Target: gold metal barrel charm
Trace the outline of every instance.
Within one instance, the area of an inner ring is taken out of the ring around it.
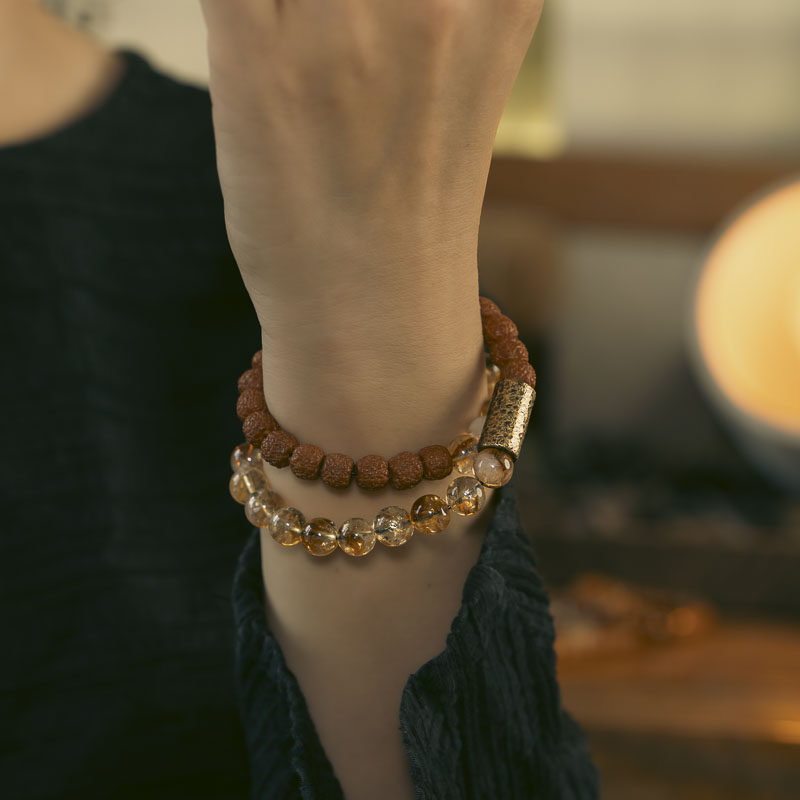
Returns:
[[[490,447],[499,448],[509,453],[515,461],[519,456],[534,404],[536,392],[529,384],[514,380],[502,379],[496,385],[490,403],[482,434],[478,444],[478,450]]]

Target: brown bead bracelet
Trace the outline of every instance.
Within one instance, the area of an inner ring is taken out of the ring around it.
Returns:
[[[236,409],[246,440],[260,449],[262,459],[279,468],[289,467],[297,477],[306,480],[320,479],[331,488],[347,488],[354,478],[361,489],[378,490],[389,484],[399,490],[413,487],[423,480],[438,480],[448,477],[453,469],[453,453],[444,445],[430,445],[416,452],[404,451],[388,459],[371,453],[356,461],[349,456],[339,453],[326,454],[319,446],[299,442],[295,436],[282,429],[268,410],[263,390],[262,353],[259,349],[252,358],[251,367],[238,378],[239,396]],[[484,340],[489,360],[497,369],[493,370],[495,379],[517,381],[535,388],[536,374],[530,363],[527,348],[519,339],[517,326],[489,298],[479,297]],[[486,414],[488,399],[481,412]]]

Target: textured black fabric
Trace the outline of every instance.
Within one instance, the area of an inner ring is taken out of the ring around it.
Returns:
[[[243,437],[235,415],[236,379],[261,341],[258,323],[227,244],[215,159],[208,94],[157,75],[142,59],[129,54],[124,78],[100,109],[58,133],[20,146],[0,149],[0,335],[3,371],[0,387],[0,621],[3,649],[0,659],[0,798],[236,798],[248,795],[248,766],[233,684],[234,636],[230,589],[237,557],[251,528],[227,492],[230,450]]]
[[[124,78],[99,109],[55,134],[0,151],[0,331],[3,355],[0,388],[0,636],[0,796],[11,798],[245,798],[253,787],[258,798],[335,797],[342,795],[294,679],[262,618],[257,548],[241,509],[227,494],[230,449],[243,438],[235,415],[236,379],[260,341],[257,320],[227,245],[215,160],[208,94],[156,73],[137,55],[127,52]],[[594,771],[579,732],[559,711],[546,602],[509,489],[505,491],[480,561],[471,573],[446,652],[420,669],[407,685],[400,716],[420,797],[594,797]],[[231,607],[231,582],[241,553],[234,594],[238,636]]]
[[[583,800],[597,797],[597,778],[584,734],[560,705],[553,646],[554,635],[546,594],[537,571],[531,544],[520,519],[514,481],[501,489],[480,554],[464,584],[461,607],[451,626],[443,652],[420,667],[408,680],[401,698],[399,721],[417,800],[451,800],[495,798],[506,800]],[[254,797],[301,797],[305,800],[336,800],[344,796],[315,730],[298,682],[286,665],[281,648],[266,624],[258,532],[254,530],[239,560],[234,586],[237,632],[237,685],[250,756]],[[289,718],[291,736],[273,726],[276,718]]]

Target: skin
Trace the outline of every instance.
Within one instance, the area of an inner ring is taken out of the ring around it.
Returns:
[[[206,19],[217,154],[230,242],[262,327],[264,388],[269,408],[284,428],[330,452],[392,454],[450,440],[477,416],[485,391],[478,293],[477,234],[496,128],[542,10],[538,0],[409,0],[399,3],[346,0],[200,0]],[[262,536],[262,560],[269,622],[303,691],[324,748],[349,800],[407,800],[415,795],[397,721],[401,692],[409,675],[444,649],[468,572],[478,558],[491,507],[473,518],[456,517],[437,538],[418,536],[398,551],[379,546],[361,561],[339,553],[320,559]],[[308,517],[326,516],[338,524],[355,515],[370,519],[384,505],[408,507],[420,493],[444,493],[448,480],[370,496],[354,487],[339,493],[316,481],[305,484],[286,470],[268,469],[273,488]]]
[[[331,452],[392,454],[450,440],[476,417],[484,397],[483,350],[478,304],[477,233],[496,127],[540,15],[540,0],[406,0],[402,3],[327,0],[204,0],[219,167],[230,242],[262,328],[264,388],[270,408],[285,428]],[[454,516],[448,529],[437,537],[415,536],[408,546],[393,551],[380,545],[364,559],[315,557],[261,538],[268,620],[303,691],[320,739],[349,800],[408,800],[414,792],[398,723],[400,696],[408,676],[443,650],[469,571],[477,560],[493,507],[493,497],[481,513],[469,518]],[[46,15],[32,0],[6,0],[0,6],[0,88],[8,114],[0,116],[0,147],[46,135],[79,118],[101,103],[119,76],[119,62],[103,46]],[[268,469],[273,488],[308,517],[370,517],[387,504],[407,507],[420,493],[444,494],[448,481],[426,482],[407,492],[333,491],[320,482],[304,483],[285,470]]]
[[[79,32],[42,10],[34,0],[4,0],[0,5],[0,94],[3,98],[4,113],[0,117],[0,146],[8,146],[48,135],[78,119],[100,104],[119,78],[121,65],[118,57],[98,42]]]

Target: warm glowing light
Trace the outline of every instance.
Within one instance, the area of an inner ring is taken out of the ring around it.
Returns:
[[[779,719],[772,722],[772,736],[773,740],[794,744],[800,744],[800,720],[784,719]]]
[[[699,344],[708,368],[719,387],[732,403],[748,414],[782,430],[800,434],[800,181],[772,193],[745,211],[720,237],[709,256],[699,283],[695,311]]]

